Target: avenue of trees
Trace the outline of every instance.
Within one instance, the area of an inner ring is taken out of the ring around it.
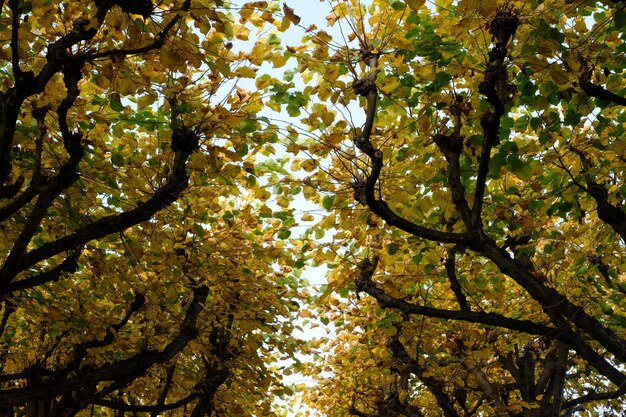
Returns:
[[[149,416],[562,417],[620,415],[626,402],[626,142],[624,138],[626,94],[626,3],[620,1],[332,0],[316,2],[330,11],[325,21],[308,22],[299,2],[203,0],[0,0],[0,417]],[[326,285],[312,290],[305,279],[307,265],[328,269]],[[303,325],[327,329],[328,338],[298,340]],[[295,374],[311,383],[289,385],[287,378]]]

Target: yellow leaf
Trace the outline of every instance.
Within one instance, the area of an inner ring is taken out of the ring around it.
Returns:
[[[298,312],[298,317],[305,318],[311,318],[312,316],[311,312],[308,310],[302,310]]]
[[[291,21],[289,19],[285,18],[284,18],[279,21],[280,22],[275,22],[275,26],[282,32],[286,31],[290,26],[291,25]]]
[[[305,198],[310,199],[316,196],[317,195],[317,191],[313,187],[309,186],[305,186],[304,188],[303,186],[303,194]]]
[[[242,40],[248,40],[249,38],[250,31],[247,27],[240,25],[235,25],[233,29],[233,33],[237,39]]]
[[[272,55],[272,61],[274,68],[279,68],[285,65],[286,61],[286,60],[282,53],[276,53]]]
[[[548,69],[550,76],[555,83],[560,85],[567,83],[568,79],[569,79],[569,75],[566,71],[562,69],[560,65],[555,63],[551,63]]]
[[[276,199],[276,203],[281,207],[283,208],[287,208],[289,205],[289,201],[286,197],[282,196],[278,196]]]
[[[383,85],[382,84],[381,89],[385,94],[390,94],[396,90],[400,84],[399,80],[395,77],[390,77],[385,79]]]
[[[114,82],[113,85],[114,90],[123,95],[132,94],[136,92],[138,86],[131,76],[125,77],[117,77]]]
[[[301,168],[307,172],[311,172],[311,171],[315,170],[316,166],[315,160],[311,159],[306,159],[308,160],[304,160],[301,164]]]
[[[332,38],[327,32],[323,31],[318,31],[315,35],[312,40],[313,43],[318,44],[326,44],[332,41]]]
[[[575,54],[571,52],[567,54],[567,58],[566,59],[567,65],[572,71],[577,72],[580,68],[581,65]]]
[[[330,126],[334,120],[335,119],[335,115],[333,112],[327,111],[323,111],[321,117],[323,122],[326,126]]]
[[[249,53],[248,58],[253,65],[261,65],[267,52],[267,45],[263,42],[257,42],[254,46],[251,52]]]
[[[424,5],[425,1],[426,0],[407,0],[406,3],[412,10],[417,11]]]
[[[183,65],[185,61],[183,56],[180,54],[179,50],[172,48],[171,44],[167,44],[160,50],[160,62],[165,66],[169,68],[174,69],[179,67]]]

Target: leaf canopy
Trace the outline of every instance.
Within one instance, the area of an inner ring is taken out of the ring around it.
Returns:
[[[318,262],[332,265],[326,290],[317,300],[317,309],[338,335],[312,344],[320,358],[309,366],[318,388],[302,395],[318,415],[393,416],[591,416],[621,412],[625,383],[625,349],[623,261],[624,225],[622,152],[624,91],[622,2],[577,2],[375,1],[337,1],[327,20],[332,29],[310,35],[309,46],[297,54],[301,76],[307,81],[308,116],[300,120],[319,136],[315,142],[300,142],[320,167],[309,175],[319,192],[311,197],[330,211],[314,228],[336,236],[314,252]],[[327,373],[317,376],[322,363]],[[336,115],[329,125],[326,113]]]

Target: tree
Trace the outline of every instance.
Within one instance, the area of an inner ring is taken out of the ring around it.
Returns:
[[[302,121],[318,134],[319,140],[295,143],[290,151],[300,153],[298,164],[309,167],[308,184],[321,190],[308,195],[329,210],[313,231],[319,236],[332,229],[334,238],[312,252],[316,260],[332,266],[328,287],[317,301],[324,321],[333,323],[338,336],[310,347],[322,360],[311,365],[314,376],[322,365],[328,372],[318,378],[319,388],[303,395],[309,406],[326,415],[383,416],[589,416],[622,412],[626,387],[625,274],[624,243],[626,239],[624,169],[624,18],[624,2],[594,1],[559,2],[391,1],[337,1],[327,21],[338,28],[335,39],[326,31],[314,31],[297,53],[301,75],[311,83],[303,92],[310,113]]]
[[[298,281],[291,273],[294,263],[284,242],[294,221],[291,209],[266,205],[278,177],[276,161],[256,161],[256,154],[270,154],[277,130],[259,117],[265,87],[251,93],[238,84],[239,80],[255,77],[257,66],[268,60],[279,66],[284,53],[276,43],[258,38],[250,52],[233,45],[248,39],[251,25],[261,28],[274,21],[278,6],[256,1],[243,6],[236,21],[223,1],[128,1],[106,0],[64,2],[11,0],[0,2],[0,29],[6,42],[0,51],[0,303],[0,415],[9,416],[211,415],[215,411],[221,415],[272,414],[272,398],[289,392],[270,365],[278,355],[289,355],[294,349],[289,318],[298,305],[293,299]]]

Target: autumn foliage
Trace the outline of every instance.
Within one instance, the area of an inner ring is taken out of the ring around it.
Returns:
[[[0,386],[0,417],[89,416],[252,416],[463,417],[480,416],[547,417],[620,415],[626,396],[626,303],[624,145],[624,51],[625,3],[612,1],[326,0],[314,3],[329,10],[325,20],[310,22],[298,2],[202,0],[83,0],[71,2],[0,0]],[[307,264],[328,268],[326,285],[311,288],[305,280]],[[329,336],[300,342],[293,330],[325,329]],[[293,374],[309,383],[289,384]]]
[[[621,415],[626,391],[625,271],[624,156],[624,35],[624,2],[552,2],[406,1],[336,2],[328,20],[339,35],[311,34],[309,46],[298,55],[299,69],[311,85],[304,90],[313,112],[303,121],[320,136],[316,145],[301,144],[295,151],[312,152],[320,166],[309,178],[330,202],[327,215],[315,225],[317,230],[334,230],[334,238],[316,247],[316,258],[332,265],[326,289],[317,300],[319,312],[336,334],[325,343],[314,341],[309,347],[322,358],[309,369],[319,385],[303,396],[322,415],[389,416],[506,416],[535,417]],[[316,378],[322,363],[326,372]]]
[[[246,20],[234,24],[222,1],[82,1],[62,2],[13,0],[1,3],[3,40],[0,103],[0,260],[0,291],[2,303],[0,326],[0,416],[149,415],[207,416],[214,412],[242,415],[244,408],[255,413],[269,413],[274,399],[288,391],[268,365],[278,356],[292,353],[289,316],[298,304],[291,301],[296,283],[289,273],[292,262],[277,234],[292,221],[290,214],[264,205],[270,194],[261,183],[266,171],[254,158],[278,137],[269,129],[261,130],[257,118],[262,90],[249,92],[232,84],[238,79],[253,77],[252,56],[232,44],[247,39]],[[273,47],[264,42],[264,54],[271,56]]]

